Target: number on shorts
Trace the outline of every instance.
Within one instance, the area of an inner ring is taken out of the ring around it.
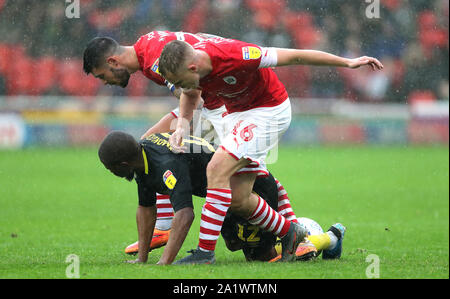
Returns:
[[[243,225],[239,224],[238,225],[238,229],[239,227],[238,234],[239,239],[240,239],[245,242],[256,242],[260,241],[260,237],[258,237],[256,236],[259,231],[259,227],[255,226],[250,226],[244,227]],[[250,235],[246,238],[245,238],[244,234],[244,230],[246,227],[246,232],[249,231],[251,231]]]
[[[241,139],[247,142],[251,140],[252,140],[254,135],[252,130],[257,127],[256,125],[252,124],[248,126],[241,130],[240,135]]]

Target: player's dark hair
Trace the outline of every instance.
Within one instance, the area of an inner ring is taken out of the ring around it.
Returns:
[[[90,74],[94,68],[97,68],[101,66],[106,62],[106,58],[116,53],[120,49],[120,45],[113,39],[108,37],[96,37],[88,43],[84,52],[83,61],[84,62],[83,67],[85,73]]]
[[[175,40],[168,43],[164,48],[160,56],[159,63],[159,71],[163,77],[169,73],[176,74],[178,70],[183,64],[187,56],[189,48],[189,44],[183,41]]]
[[[112,131],[105,137],[100,146],[98,152],[99,157],[101,161],[104,165],[113,166],[121,163],[122,162],[131,162],[139,155],[140,151],[140,146],[133,136],[127,133],[119,131]]]

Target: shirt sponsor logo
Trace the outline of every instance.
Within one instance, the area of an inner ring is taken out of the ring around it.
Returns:
[[[154,63],[152,66],[151,70],[159,75],[160,75],[159,68],[159,57]]]
[[[262,54],[260,49],[256,47],[249,46],[243,48],[243,59],[246,60],[255,60],[261,58]]]
[[[235,85],[237,83],[237,79],[233,76],[228,76],[223,79],[227,84],[231,85]]]
[[[168,189],[173,190],[177,182],[177,180],[173,174],[170,170],[167,170],[163,175],[163,180]]]

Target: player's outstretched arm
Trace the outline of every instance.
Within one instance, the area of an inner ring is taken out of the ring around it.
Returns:
[[[150,244],[150,242],[153,236],[153,231],[155,226],[156,220],[156,205],[151,207],[145,207],[139,205],[137,209],[136,218],[137,225],[138,231],[138,247],[139,245],[138,258],[133,261],[129,261],[129,263],[145,263],[147,262]]]
[[[174,132],[173,131],[176,124],[176,119],[177,119],[172,113],[168,113],[156,124],[149,129],[145,134],[141,136],[141,139],[144,139],[153,134],[160,133]]]
[[[194,219],[194,213],[192,208],[186,207],[176,212],[173,219],[172,224],[171,231],[168,242],[164,249],[164,251],[158,263],[156,264],[162,265],[171,264],[175,259],[188,233]]]
[[[197,90],[191,90],[187,91],[183,91],[180,98],[179,115],[175,132],[171,136],[169,140],[170,143],[174,152],[179,153],[183,153],[186,149],[183,147],[182,142],[183,138],[189,130],[189,125],[193,117],[193,113],[197,106],[202,101],[201,96],[201,91]]]
[[[278,58],[277,66],[300,65],[326,66],[339,67],[345,67],[355,69],[365,65],[370,66],[374,70],[382,70],[384,67],[382,63],[375,58],[366,56],[353,59],[344,58],[325,52],[313,50],[306,50],[284,49],[278,48],[280,49],[276,49]]]

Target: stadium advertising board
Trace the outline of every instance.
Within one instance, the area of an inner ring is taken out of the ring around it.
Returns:
[[[0,114],[0,149],[14,149],[21,148],[24,144],[25,137],[26,133],[25,126],[24,122],[21,117],[14,114]]]

